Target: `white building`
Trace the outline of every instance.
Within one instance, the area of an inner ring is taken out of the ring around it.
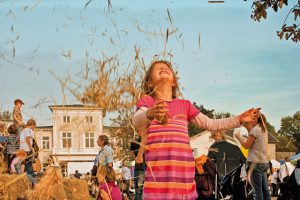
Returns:
[[[45,126],[37,127],[35,131],[35,136],[40,149],[39,157],[42,163],[46,166],[47,159],[50,155],[54,157],[55,161],[59,164],[62,169],[64,176],[74,174],[77,169],[80,173],[84,174],[91,170],[93,165],[93,162],[100,149],[97,144],[98,136],[103,133],[103,109],[94,106],[84,105],[56,105],[49,107],[53,114],[53,126]]]

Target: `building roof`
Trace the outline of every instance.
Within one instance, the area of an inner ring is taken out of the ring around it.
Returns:
[[[51,125],[47,126],[36,126],[35,128],[38,130],[42,129],[53,130],[53,126]]]
[[[51,105],[50,104],[49,109],[53,112],[54,109],[67,110],[84,110],[89,109],[102,110],[104,109],[96,106],[97,105],[92,105],[76,104],[70,104],[68,105]]]

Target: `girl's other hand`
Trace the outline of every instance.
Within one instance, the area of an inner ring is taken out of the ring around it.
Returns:
[[[167,115],[168,110],[166,109],[167,105],[165,101],[159,101],[161,102],[157,102],[153,107],[148,109],[146,113],[147,118],[150,120],[152,120],[157,119],[159,122],[162,117]]]
[[[253,122],[257,120],[259,118],[260,114],[260,109],[262,108],[252,108],[243,113],[239,115],[239,122],[242,123]]]

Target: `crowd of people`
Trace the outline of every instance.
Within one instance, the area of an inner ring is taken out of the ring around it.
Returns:
[[[121,177],[117,178],[114,163],[114,151],[109,145],[109,138],[105,135],[100,135],[97,142],[101,149],[95,159],[91,174],[86,174],[85,178],[90,186],[91,193],[99,200],[119,200],[123,199],[148,200],[177,200],[213,199],[220,198],[220,195],[225,195],[219,185],[225,187],[224,178],[230,176],[229,169],[234,171],[240,167],[239,163],[245,163],[243,172],[239,174],[242,181],[248,183],[254,191],[253,196],[255,200],[266,200],[271,199],[269,187],[268,174],[271,174],[270,182],[272,186],[272,195],[278,195],[278,182],[288,182],[290,177],[295,177],[296,187],[300,185],[299,162],[296,170],[287,159],[278,171],[270,168],[267,147],[268,139],[265,116],[261,113],[260,108],[250,109],[236,116],[222,119],[210,119],[198,110],[190,101],[177,98],[179,94],[178,81],[170,63],[166,61],[154,61],[146,73],[141,87],[143,94],[136,104],[137,109],[132,118],[132,122],[139,135],[139,140],[130,146],[136,157],[134,173],[132,174],[126,165],[122,163]],[[32,118],[25,124],[22,119],[21,108],[23,104],[22,100],[16,99],[13,113],[14,123],[9,129],[9,135],[7,148],[11,173],[21,173],[26,172],[36,189],[33,195],[34,198],[37,191],[42,191],[46,184],[53,184],[58,188],[62,177],[52,157],[48,158],[48,167],[42,179],[37,185],[34,181],[39,172],[36,162],[38,149],[36,149],[33,134],[36,123]],[[212,131],[215,142],[211,147],[207,156],[195,159],[189,142],[188,127],[189,122],[203,128]],[[246,139],[236,133],[236,137],[244,148],[249,150],[247,160],[237,146],[225,142],[224,130],[244,126],[250,132]],[[225,154],[232,156],[233,161],[228,156],[231,165],[226,166],[223,174],[223,163]],[[77,171],[73,174],[75,178],[82,178],[82,174]],[[56,182],[48,182],[55,177]],[[134,195],[131,188],[135,189]],[[65,199],[64,195],[60,198]]]

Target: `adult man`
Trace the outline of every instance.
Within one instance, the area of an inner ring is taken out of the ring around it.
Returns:
[[[75,170],[75,172],[74,176],[76,179],[80,179],[82,175],[82,174],[77,171],[79,170]]]
[[[101,148],[101,149],[96,157],[94,162],[94,166],[92,171],[92,175],[94,176],[96,175],[98,166],[113,166],[113,155],[114,151],[113,150],[109,145],[108,137],[105,135],[100,135],[97,141],[98,146],[102,147]]]

